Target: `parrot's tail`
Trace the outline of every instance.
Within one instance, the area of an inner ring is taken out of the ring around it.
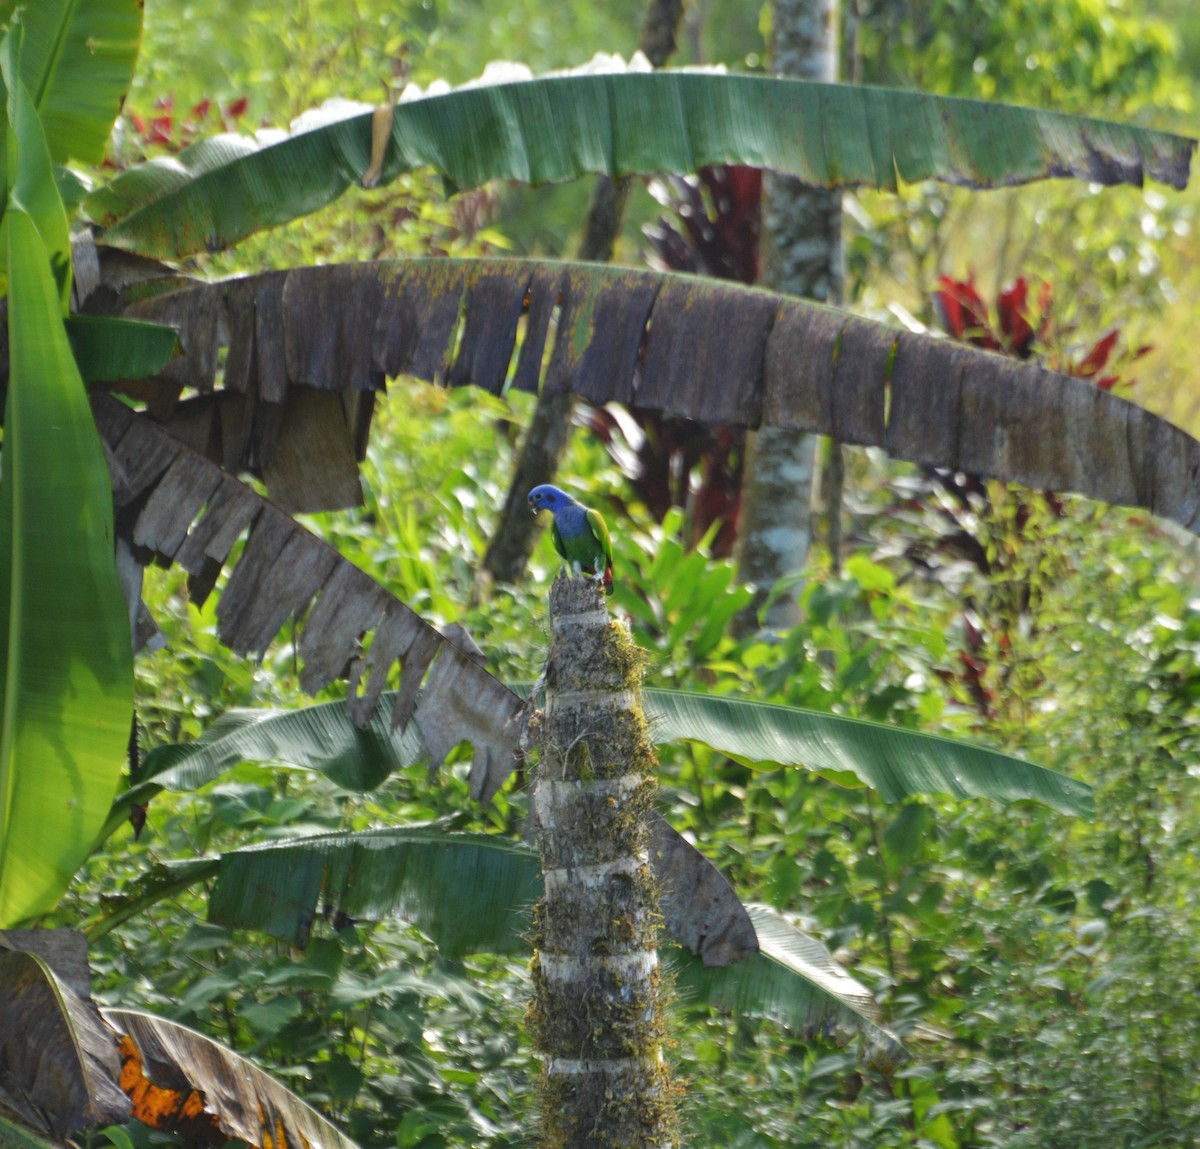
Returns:
[[[610,565],[606,565],[603,575],[603,584],[606,595],[612,595],[613,591],[613,567]]]

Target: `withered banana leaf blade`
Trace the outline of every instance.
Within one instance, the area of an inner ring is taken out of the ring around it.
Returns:
[[[0,1041],[6,1073],[0,1087],[0,1103],[37,1133],[56,1139],[66,1139],[83,1127],[126,1122],[131,1114],[128,1100],[117,1086],[118,1066],[115,1040],[94,1006],[57,978],[46,963],[33,953],[14,950],[0,954]]]
[[[110,457],[120,532],[135,546],[153,549],[160,559],[176,561],[188,571],[194,598],[202,599],[213,586],[239,538],[249,530],[249,542],[234,565],[217,610],[219,638],[233,650],[260,656],[282,627],[294,618],[300,631],[300,648],[311,661],[303,679],[308,690],[319,690],[338,675],[349,673],[355,684],[348,703],[351,716],[364,726],[394,662],[402,662],[401,697],[416,693],[432,658],[424,701],[416,719],[434,769],[458,742],[471,741],[476,755],[477,792],[493,793],[514,768],[522,706],[520,699],[394,597],[377,587],[357,596],[353,610],[340,601],[326,603],[326,597],[368,579],[336,551],[232,477],[200,458],[154,423],[105,395],[96,395],[92,405]],[[403,641],[371,645],[372,659],[361,660],[363,635],[388,627],[392,618],[404,619]],[[357,689],[365,675],[369,705],[361,707]],[[192,485],[173,481],[180,467],[186,467]],[[315,633],[306,639],[309,617]],[[395,716],[401,725],[408,715]]]
[[[898,330],[793,298],[731,285],[607,266],[498,260],[417,260],[301,269],[191,289],[210,303],[172,305],[177,314],[211,315],[212,306],[245,308],[261,297],[282,301],[282,334],[263,344],[229,309],[230,359],[254,364],[251,374],[260,380],[286,366],[286,394],[301,385],[353,395],[370,395],[384,377],[405,373],[432,380],[472,383],[495,394],[509,388],[567,390],[597,402],[633,402],[702,421],[790,427],[884,448],[895,457],[1150,510],[1200,533],[1200,442],[1152,413],[1085,381],[943,339]],[[197,409],[193,444],[202,448],[228,437],[229,419],[214,407]],[[331,470],[327,481],[313,476],[306,496],[314,505],[353,501],[344,473]],[[357,441],[365,428],[350,425],[333,409],[310,415]],[[218,456],[227,466],[244,467],[253,449],[224,447]],[[555,347],[542,367],[550,317],[560,311]],[[195,354],[216,363],[216,326],[204,327],[213,343]],[[526,334],[519,348],[514,313],[527,310]],[[276,407],[250,390],[237,400]],[[485,332],[491,343],[483,355],[478,335]],[[270,421],[250,412],[255,428]]]
[[[727,880],[709,860],[686,841],[661,815],[654,813],[652,820],[651,862],[661,890],[660,907],[666,932],[675,942],[699,957],[705,967],[721,966],[736,962],[758,951],[759,944],[754,925],[745,907]]]
[[[301,1099],[249,1061],[216,1042],[177,1023],[142,1012],[107,1008],[103,1014],[111,1026],[129,1039],[124,1072],[132,1079],[140,1073],[145,1082],[139,1092],[146,1113],[138,1117],[157,1128],[178,1128],[196,1137],[210,1138],[218,1144],[228,1139],[240,1139],[253,1146],[277,1149],[356,1149],[355,1144]],[[157,1095],[145,1084],[159,1084]],[[161,1117],[162,1124],[154,1125],[154,1117]]]

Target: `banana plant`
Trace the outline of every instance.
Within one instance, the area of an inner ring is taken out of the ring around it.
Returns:
[[[72,350],[65,318],[71,289],[71,256],[68,221],[53,175],[52,158],[76,140],[52,114],[50,131],[43,128],[38,105],[52,112],[66,96],[43,60],[44,10],[28,27],[13,19],[0,50],[6,104],[2,248],[7,284],[10,346],[0,505],[0,927],[49,911],[92,846],[117,788],[133,703],[128,615],[113,563],[114,532],[107,466]]]
[[[62,196],[65,158],[96,158],[130,79],[140,25],[139,0],[45,0],[24,12],[5,0],[3,265],[12,323],[0,513],[0,698],[0,927],[48,910],[102,827],[115,789],[131,709],[128,618],[111,566],[112,524],[99,428],[128,543],[186,567],[195,598],[211,593],[239,538],[249,532],[217,608],[221,635],[235,651],[261,654],[289,617],[306,615],[300,639],[305,687],[315,691],[349,670],[351,719],[368,724],[394,664],[404,665],[391,725],[413,720],[432,762],[465,738],[475,746],[472,792],[486,799],[511,773],[523,702],[483,670],[460,642],[441,634],[238,480],[237,472],[260,469],[281,504],[296,508],[352,502],[372,409],[388,374],[403,370],[454,383],[566,389],[600,400],[631,398],[702,419],[830,430],[847,442],[879,442],[900,456],[1146,506],[1197,528],[1193,481],[1200,444],[1123,401],[1073,391],[1050,372],[1020,372],[980,354],[886,331],[842,314],[795,307],[780,298],[585,267],[508,266],[315,269],[181,291],[139,290],[126,322],[65,315],[69,299],[85,308],[99,277],[76,275]],[[165,259],[220,247],[328,204],[354,183],[383,183],[416,164],[431,164],[455,187],[495,178],[568,179],[587,172],[686,171],[711,162],[761,163],[834,187],[933,178],[980,188],[1056,176],[1183,187],[1195,142],[1153,131],[998,105],[755,77],[642,73],[623,68],[611,74],[528,78],[406,98],[393,108],[326,106],[283,131],[203,141],[174,159],[134,167],[83,200],[103,243]],[[156,371],[176,338],[150,325],[162,319],[178,328],[185,353],[167,381],[140,389],[166,423],[99,393],[86,411],[83,378],[120,381]],[[180,383],[209,386],[222,329],[231,333],[220,389],[207,399],[175,401]],[[1061,437],[1027,436],[1029,425],[1057,426]]]
[[[10,328],[0,507],[0,928],[50,910],[94,844],[118,785],[133,703],[129,615],[113,561],[114,536],[109,473],[81,376],[114,378],[160,368],[175,349],[175,332],[118,320],[71,318],[66,314],[73,287],[69,225],[52,165],[70,156],[98,159],[131,74],[140,27],[140,3],[62,4],[50,0],[20,16],[9,3],[0,8],[7,28],[0,50],[5,106],[0,248]],[[0,1041],[8,1071],[0,1088],[0,1142],[37,1149],[61,1145],[82,1129],[140,1119],[155,1128],[264,1145],[307,1144],[352,1149],[352,1144],[300,1100],[228,1050],[158,1017],[99,1011],[91,999],[84,938],[66,931],[0,931]],[[225,1101],[206,1109],[205,1096]]]
[[[535,850],[492,835],[459,833],[436,823],[274,840],[203,859],[161,863],[113,900],[84,927],[89,937],[100,937],[158,900],[210,881],[209,920],[231,927],[261,930],[303,947],[319,919],[372,920],[395,914],[423,928],[447,958],[481,950],[508,954],[528,950],[528,908],[542,893]],[[931,792],[1006,801],[1036,799],[1070,816],[1092,816],[1091,788],[1071,778],[985,747],[858,719],[684,691],[649,689],[643,698],[655,742],[698,741],[759,770],[803,767],[842,785],[869,786],[888,802]],[[766,907],[745,906],[711,864],[655,814],[650,863],[664,892],[661,911],[667,934],[679,948],[675,962],[681,982],[713,1005],[780,1022],[802,1033],[833,1029],[862,1033],[874,1063],[894,1067],[904,1054],[896,1039],[882,1029],[871,994],[831,959],[824,946]],[[335,702],[297,709],[229,711],[195,742],[157,746],[145,755],[137,784],[118,797],[106,828],[112,831],[162,791],[195,791],[244,761],[317,771],[347,790],[373,791],[399,768],[429,759],[416,722],[395,731],[382,711],[396,705],[396,692],[389,692],[363,729]]]
[[[71,300],[78,297],[69,217],[59,190],[67,159],[99,160],[131,79],[142,26],[139,0],[54,0],[23,7],[8,0],[0,5],[0,78],[5,110],[0,126],[3,195],[0,199],[0,279],[10,324],[0,507],[0,929],[52,910],[79,865],[89,855],[118,786],[133,708],[129,615],[113,559],[115,541],[108,467],[89,406],[85,381],[121,379],[158,371],[179,349],[173,329],[118,317],[69,314]]]
[[[172,385],[211,382],[222,319],[233,334],[222,384],[214,400],[178,404],[170,429],[210,448],[230,470],[264,469],[279,503],[299,509],[353,502],[372,409],[387,372],[401,369],[489,387],[562,388],[600,400],[634,397],[632,368],[653,314],[653,354],[637,400],[712,421],[809,427],[851,442],[881,442],[900,456],[1143,505],[1195,525],[1189,480],[1195,442],[1137,408],[1078,394],[1047,373],[1019,372],[830,312],[791,310],[767,297],[706,295],[703,287],[581,268],[422,269],[376,273],[329,269],[158,295],[130,309],[137,320],[167,320],[180,330],[186,352],[156,410],[170,409]],[[286,131],[204,139],[174,158],[140,164],[90,192],[83,204],[103,243],[161,257],[220,247],[328,204],[354,183],[382,184],[418,164],[431,164],[455,187],[495,178],[568,179],[587,172],[682,171],[721,161],[764,164],[822,184],[890,187],[922,177],[985,188],[1050,177],[1184,186],[1195,141],[1160,132],[1004,105],[761,77],[643,71],[610,62],[611,71],[540,78],[503,74],[457,91],[408,92],[393,108],[335,103],[304,115]],[[25,48],[7,55],[6,201],[24,209],[44,245],[57,300],[85,304],[97,278],[73,283],[68,227],[58,188],[66,158],[97,158],[132,74],[142,18],[137,0],[56,0],[24,9],[4,0],[0,20],[25,31]],[[278,568],[272,576],[301,604],[319,591],[325,630],[310,636],[311,684],[320,684],[349,636],[387,624],[376,662],[389,650],[421,672],[450,644],[349,575],[346,606],[318,570],[305,567],[300,585]],[[52,339],[62,366],[60,325],[88,379],[117,381],[154,371],[174,347],[174,335],[151,326],[86,315],[56,319]],[[226,531],[254,526],[259,579],[271,569],[270,540],[290,530],[222,484]],[[46,909],[88,846],[65,847],[64,831],[52,879],[4,912],[1,921]],[[501,697],[468,660],[448,653],[445,697]],[[15,824],[29,825],[16,766],[3,766],[0,866]],[[200,591],[223,560],[224,535],[202,543],[192,531],[188,552]],[[237,633],[249,614],[229,606],[224,629],[238,649],[260,649],[273,634],[271,618],[256,618],[254,635]],[[446,710],[442,739],[479,732],[482,706]],[[163,479],[144,458],[114,477],[119,492]],[[719,349],[695,341],[704,330],[744,329],[745,337]],[[539,371],[552,317],[563,311],[549,373]],[[28,342],[14,356],[10,386],[23,391]],[[345,289],[367,309],[365,319],[336,304]],[[512,370],[514,335],[522,316],[529,331]],[[165,540],[190,528],[176,507]],[[457,339],[459,307],[467,315],[457,356],[446,355]],[[104,706],[110,731],[125,696]],[[116,773],[115,734],[101,756]],[[17,223],[15,244],[25,253],[29,228]],[[1057,428],[1058,436],[1026,436],[1030,426]],[[946,378],[950,397],[928,385],[937,373]],[[702,322],[689,318],[704,297],[709,309]],[[71,791],[72,811],[94,805]],[[8,642],[10,664],[27,644]],[[225,427],[211,434],[218,409]]]

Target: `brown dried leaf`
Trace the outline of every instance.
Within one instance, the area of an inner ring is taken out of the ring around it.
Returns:
[[[523,707],[519,703],[516,709],[507,704],[513,693],[478,666],[472,658],[447,643],[442,648],[428,676],[415,719],[430,758],[431,771],[436,769],[459,741],[470,741],[475,751],[469,778],[471,796],[486,805],[516,768]]]
[[[222,293],[200,290],[185,290],[155,296],[136,302],[127,308],[125,314],[131,317],[174,326],[179,331],[183,354],[170,362],[162,371],[161,377],[177,384],[204,392],[213,389],[218,365],[219,330],[224,311]]]
[[[88,957],[88,942],[86,936],[77,930],[58,928],[54,929],[12,929],[0,932],[0,952],[15,951],[35,954],[47,964],[58,980],[72,989],[79,998],[86,1001],[91,999],[91,972]]]
[[[110,1009],[103,1011],[107,1022],[127,1038],[122,1048],[124,1063],[122,1073],[139,1108],[138,1118],[155,1128],[178,1132],[189,1138],[216,1144],[235,1138],[262,1149],[356,1149],[353,1143],[343,1136],[333,1125],[254,1064],[209,1038],[163,1018],[130,1010]]]
[[[264,480],[274,503],[288,513],[303,513],[362,505],[363,499],[356,450],[356,427],[347,412],[343,395],[296,386],[290,389],[276,417],[278,430],[268,456],[263,442],[256,443],[257,463],[252,469]]]
[[[897,457],[1142,507],[1200,533],[1200,445],[1180,429],[1085,382],[942,339],[898,331],[794,298],[714,282],[608,267],[497,260],[440,260],[305,268],[281,274],[195,289],[241,308],[278,296],[284,319],[271,327],[272,346],[260,347],[263,329],[243,316],[228,320],[238,346],[232,385],[251,389],[248,356],[255,355],[257,378],[284,365],[288,389],[301,384],[358,395],[373,395],[387,375],[406,373],[433,380],[475,383],[493,391],[501,387],[513,356],[518,314],[525,311],[525,333],[510,386],[524,390],[569,390],[597,402],[628,401],[699,421],[792,427],[837,436],[844,441],[884,447]],[[314,479],[310,490],[346,499],[345,454],[339,456],[340,477]],[[176,316],[206,324],[210,306],[180,300]],[[337,422],[336,410],[298,412],[299,421]],[[361,457],[366,423],[361,413],[354,425],[356,454]],[[230,467],[247,465],[223,446]]]
[[[336,566],[333,574],[323,589],[301,633],[298,653],[303,665],[300,678],[302,689],[314,695],[335,679],[348,676],[350,662],[359,654],[361,637],[377,626],[388,606],[390,596],[358,568],[347,562]]]
[[[781,310],[781,298],[765,292],[753,292],[723,284],[714,292],[706,281],[664,277],[651,317],[643,378],[635,393],[637,404],[691,419],[702,409],[707,422],[757,427],[761,419],[764,367],[768,337]]]
[[[118,1067],[115,1040],[93,1005],[53,973],[48,963],[34,953],[13,950],[0,954],[0,1096],[0,1107],[7,1108],[36,1132],[62,1140],[85,1126],[123,1123],[129,1119],[129,1103],[117,1086]]]
[[[405,656],[417,641],[425,625],[418,615],[405,605],[389,598],[384,616],[372,639],[370,650],[365,659],[357,661],[352,667],[350,677],[351,689],[347,704],[350,716],[359,726],[364,726],[373,712],[386,685],[388,674],[397,661]],[[370,671],[365,690],[359,691],[363,673]]]
[[[651,818],[652,840],[650,850],[651,864],[661,889],[660,907],[666,931],[673,940],[701,958],[706,967],[729,965],[758,951],[759,945],[753,922],[732,886],[708,859],[689,843],[656,811]]]
[[[290,618],[300,625],[298,650],[307,663],[300,677],[305,689],[318,689],[340,673],[352,678],[347,712],[361,726],[367,722],[398,658],[404,666],[392,723],[406,725],[426,670],[434,665],[416,718],[435,770],[453,746],[468,740],[475,748],[474,791],[490,797],[514,768],[521,700],[451,642],[328,546],[271,504],[167,434],[160,426],[102,394],[92,400],[104,442],[127,470],[117,486],[118,529],[123,536],[150,544],[165,559],[173,558],[189,572],[192,596],[204,601],[240,536],[249,528],[248,542],[232,569],[217,612],[219,635],[233,650],[261,654]],[[363,638],[374,628],[368,658],[362,658]],[[369,666],[369,682],[360,695],[358,683]],[[190,488],[179,481],[183,473],[195,478]],[[315,596],[309,621],[299,622]],[[139,459],[154,459],[154,466],[136,466]]]

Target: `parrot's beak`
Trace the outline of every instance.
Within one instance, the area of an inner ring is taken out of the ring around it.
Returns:
[[[529,508],[531,513],[535,515],[538,513],[538,508],[531,499],[528,503]]]

